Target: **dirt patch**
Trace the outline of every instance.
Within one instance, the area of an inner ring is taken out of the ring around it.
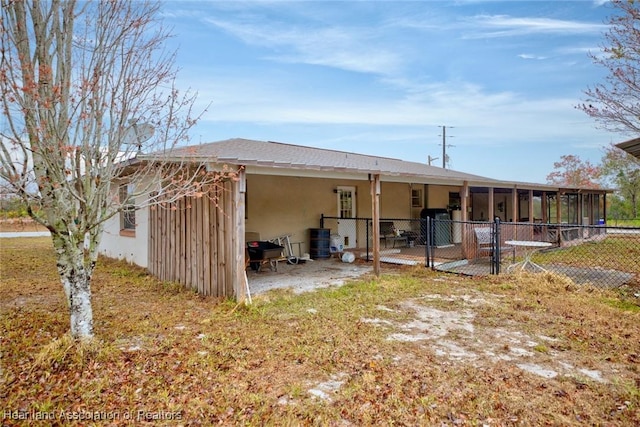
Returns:
[[[341,286],[349,280],[357,278],[372,272],[372,264],[357,260],[352,263],[345,263],[337,259],[328,259],[310,260],[306,262],[293,265],[286,262],[278,262],[277,271],[271,270],[267,267],[263,267],[259,273],[252,270],[247,271],[249,286],[252,295],[258,295],[273,289],[292,289],[295,294],[333,286]]]
[[[550,350],[547,345],[550,341],[561,346],[561,339],[544,336],[531,335],[508,326],[492,327],[482,327],[474,324],[475,313],[474,308],[484,304],[499,304],[501,296],[497,295],[468,295],[450,296],[430,295],[424,298],[405,301],[399,305],[402,311],[411,313],[415,318],[405,322],[396,322],[384,319],[385,313],[397,311],[381,306],[380,318],[371,319],[365,318],[360,320],[368,324],[389,329],[388,340],[408,342],[419,342],[435,352],[436,356],[444,358],[453,363],[470,364],[477,368],[500,362],[509,362],[520,369],[547,379],[564,376],[583,381],[610,382],[616,373],[605,366],[580,366],[571,353]],[[448,310],[439,308],[444,300],[461,308],[454,310]]]

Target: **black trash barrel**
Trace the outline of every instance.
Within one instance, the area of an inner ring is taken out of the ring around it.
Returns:
[[[443,208],[426,208],[421,211],[420,215],[422,219],[426,219],[428,217],[436,220],[434,234],[431,238],[432,244],[436,246],[445,246],[451,244],[452,228],[451,218],[448,210]]]
[[[330,229],[322,228],[310,228],[310,258],[315,259],[330,258]]]

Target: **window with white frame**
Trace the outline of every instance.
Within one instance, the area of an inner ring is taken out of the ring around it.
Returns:
[[[135,221],[135,203],[132,194],[133,188],[132,184],[127,184],[119,186],[119,200],[122,206],[122,209],[120,213],[120,230],[135,231],[136,222]]]

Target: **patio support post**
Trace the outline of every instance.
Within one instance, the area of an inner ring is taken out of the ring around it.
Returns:
[[[561,222],[562,215],[561,217],[562,211],[561,207],[562,203],[562,195],[560,191],[556,193],[556,223],[560,224],[562,221]]]
[[[530,189],[528,195],[528,213],[529,223],[534,223],[534,194],[533,190]]]
[[[546,192],[542,192],[541,206],[542,212],[542,223],[547,223],[549,222],[548,213],[548,201],[547,194]]]
[[[512,212],[511,217],[512,217],[511,221],[513,222],[517,222],[519,221],[518,208],[518,191],[517,186],[512,189]]]
[[[365,225],[366,225],[365,229],[366,239],[365,238],[366,246],[366,261],[370,261],[370,248],[369,244],[370,238],[370,219],[366,218],[365,221]]]
[[[584,212],[583,208],[584,202],[584,194],[580,191],[578,191],[577,196],[577,223],[581,225],[583,225],[583,220]]]
[[[380,174],[374,174],[370,176],[371,195],[372,203],[373,240],[372,244],[373,248],[373,260],[374,264],[373,269],[376,276],[380,276],[380,211]]]
[[[468,182],[464,180],[462,189],[460,193],[461,203],[461,219],[463,222],[468,221],[469,214],[468,211],[468,205],[469,189]]]
[[[494,188],[489,186],[488,191],[488,221],[492,221],[495,217],[495,212],[494,205],[495,201],[494,194]]]
[[[247,292],[248,288],[248,284],[245,269],[245,208],[246,186],[246,176],[244,167],[241,167],[238,172],[238,180],[232,183],[233,193],[233,214],[235,217],[234,235],[233,237],[235,257],[235,267],[233,277],[235,294],[237,302],[242,303],[250,303],[250,297]]]

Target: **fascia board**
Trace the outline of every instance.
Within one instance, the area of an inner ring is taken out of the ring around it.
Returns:
[[[334,170],[318,170],[306,169],[280,168],[246,165],[245,170],[246,174],[264,175],[298,177],[329,179],[362,180],[368,180],[368,175],[356,173],[338,172]]]

